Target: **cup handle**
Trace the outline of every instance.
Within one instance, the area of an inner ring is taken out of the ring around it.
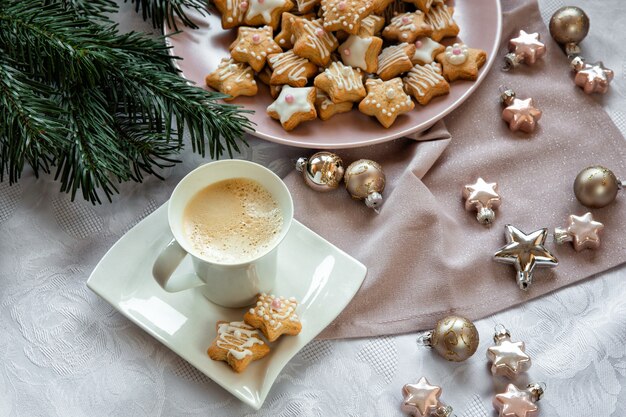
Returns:
[[[175,239],[172,239],[164,249],[159,254],[153,266],[152,274],[159,285],[167,292],[178,292],[206,284],[198,278],[196,274],[192,273],[179,274],[172,276],[174,272],[187,254],[187,253],[179,244]]]

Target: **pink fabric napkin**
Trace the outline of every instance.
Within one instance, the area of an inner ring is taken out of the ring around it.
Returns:
[[[308,189],[296,171],[287,176],[286,181],[294,197],[296,218],[365,264],[369,268],[364,284],[342,314],[321,335],[322,339],[369,336],[408,332],[429,328],[442,316],[453,313],[477,319],[578,281],[626,261],[626,196],[622,195],[609,207],[592,211],[597,220],[605,224],[601,249],[576,253],[569,244],[558,247],[550,241],[546,245],[559,259],[560,265],[554,269],[536,269],[534,282],[527,293],[517,288],[513,266],[495,263],[492,259],[494,252],[505,244],[504,225],[510,223],[528,233],[543,227],[553,228],[564,225],[567,215],[589,211],[575,200],[571,187],[577,172],[588,165],[601,164],[613,169],[619,177],[626,176],[624,140],[596,100],[574,86],[565,56],[551,38],[541,19],[536,1],[504,0],[503,40],[498,59],[505,54],[507,41],[520,30],[539,32],[548,49],[547,55],[533,67],[522,66],[510,73],[500,72],[498,61],[485,81],[472,97],[446,119],[447,130],[441,122],[422,135],[368,148],[338,151],[346,163],[361,158],[370,158],[382,164],[387,176],[384,205],[378,215],[359,202],[351,200],[343,188],[324,195]],[[532,97],[544,113],[535,134],[517,134],[510,131],[500,117],[499,90],[502,84],[514,89],[520,98]],[[494,224],[488,228],[475,221],[475,213],[465,211],[461,191],[464,184],[473,183],[478,176],[499,184],[503,201]]]

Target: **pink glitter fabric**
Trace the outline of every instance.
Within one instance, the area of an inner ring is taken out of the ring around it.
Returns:
[[[556,269],[536,269],[534,282],[526,293],[517,288],[514,268],[492,261],[493,253],[505,244],[504,225],[509,223],[528,233],[541,228],[562,226],[570,214],[582,215],[588,210],[576,201],[572,189],[575,176],[583,167],[599,164],[609,167],[621,178],[626,177],[626,151],[624,139],[596,100],[574,85],[565,55],[551,38],[541,19],[536,1],[503,0],[504,20],[500,57],[506,54],[508,41],[522,30],[539,32],[548,49],[546,55],[533,66],[522,65],[507,74],[499,70],[497,62],[482,86],[464,105],[430,130],[412,139],[400,140],[369,148],[339,151],[346,164],[360,158],[370,158],[382,164],[387,176],[384,205],[378,216],[360,201],[351,201],[344,189],[322,195],[308,188],[295,171],[285,179],[293,194],[297,219],[364,263],[369,269],[364,285],[338,319],[321,334],[322,338],[362,337],[409,332],[429,328],[442,316],[453,313],[477,319],[579,281],[626,261],[626,195],[622,194],[608,207],[592,211],[595,219],[605,224],[601,248],[576,252],[570,244],[558,246],[548,241],[547,246],[561,262]],[[544,113],[534,133],[511,132],[500,117],[502,109],[498,99],[501,84],[510,87],[521,97],[532,97]],[[462,196],[462,185],[474,182],[480,176],[489,182],[498,182],[502,199],[494,224],[489,229],[477,223],[474,212],[465,211]]]

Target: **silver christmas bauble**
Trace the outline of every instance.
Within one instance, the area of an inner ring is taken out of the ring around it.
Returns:
[[[550,33],[557,43],[563,45],[580,43],[586,36],[589,30],[590,25],[589,18],[583,10],[574,6],[566,6],[557,10],[550,19],[549,28]]]
[[[574,182],[574,193],[579,202],[585,206],[591,208],[601,208],[606,206],[615,200],[617,194],[621,187],[621,183],[612,171],[602,166],[593,166],[584,169],[578,174]]]
[[[337,154],[325,151],[313,154],[310,158],[299,158],[296,164],[296,169],[302,173],[305,183],[314,190],[324,192],[337,189],[344,175],[344,169],[342,160]]]
[[[367,206],[375,209],[382,204],[382,193],[385,187],[385,175],[380,165],[374,161],[366,159],[361,159],[350,164],[346,170],[344,177],[346,189],[351,196],[356,199],[364,200]]]

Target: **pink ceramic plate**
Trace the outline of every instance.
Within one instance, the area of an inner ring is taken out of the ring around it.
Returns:
[[[334,149],[364,146],[387,141],[427,129],[462,103],[479,86],[495,60],[501,32],[501,13],[499,0],[480,0],[474,1],[460,0],[448,4],[455,4],[454,18],[461,29],[459,36],[468,46],[485,50],[488,54],[488,60],[481,70],[477,82],[460,81],[453,83],[450,94],[433,100],[425,108],[416,103],[416,110],[399,117],[390,128],[385,129],[375,119],[364,115],[356,110],[335,116],[327,121],[316,120],[303,123],[290,133],[283,130],[279,122],[271,119],[266,113],[267,106],[273,101],[266,86],[259,82],[259,93],[253,97],[239,97],[231,102],[256,112],[249,117],[256,125],[254,135],[267,140],[292,146],[322,149]],[[168,38],[172,46],[171,53],[183,59],[177,62],[184,77],[199,86],[207,88],[204,81],[206,75],[214,70],[222,58],[229,55],[228,47],[236,36],[236,29],[222,30],[218,13],[202,16],[197,12],[190,11],[189,15],[198,24],[199,30],[182,27],[182,31]],[[441,43],[450,44],[456,40],[450,38]]]

